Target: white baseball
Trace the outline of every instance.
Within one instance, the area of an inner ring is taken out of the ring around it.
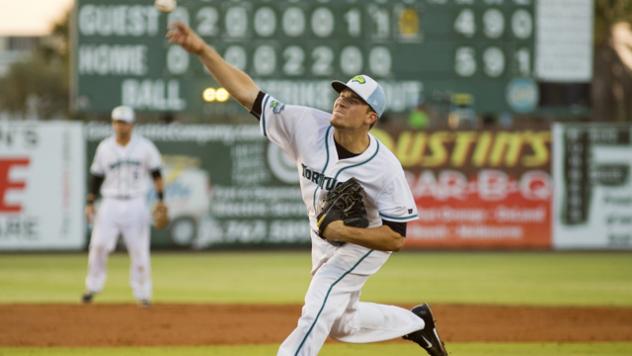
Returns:
[[[176,8],[177,4],[176,0],[155,0],[154,5],[159,11],[165,13],[169,13],[173,11]]]

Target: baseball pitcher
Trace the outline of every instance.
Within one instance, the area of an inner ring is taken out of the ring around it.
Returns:
[[[103,289],[106,277],[108,255],[115,249],[119,235],[122,235],[130,257],[130,283],[135,298],[143,306],[150,306],[152,288],[150,258],[150,214],[146,199],[150,177],[153,182],[158,201],[153,212],[156,226],[164,226],[167,213],[166,207],[163,202],[163,182],[161,174],[161,160],[160,153],[152,142],[140,135],[132,134],[135,114],[131,107],[119,106],[112,111],[112,125],[114,134],[99,143],[90,169],[91,185],[86,204],[86,214],[89,222],[93,224],[89,251],[86,290],[82,297],[83,303],[91,303],[96,293]],[[95,216],[95,201],[99,192],[102,198],[100,206]]]
[[[334,81],[331,86],[339,94],[330,113],[307,107],[287,105],[261,90],[247,74],[225,62],[219,54],[183,23],[173,23],[167,35],[170,41],[197,55],[216,80],[227,89],[232,96],[259,120],[262,134],[280,147],[295,161],[300,177],[300,187],[309,218],[312,246],[312,278],[297,326],[279,348],[278,355],[317,355],[328,336],[350,343],[367,343],[402,337],[416,342],[431,355],[448,355],[436,330],[431,310],[427,304],[418,305],[411,311],[399,307],[359,301],[361,289],[369,277],[378,271],[392,253],[403,247],[407,222],[417,219],[417,209],[400,163],[391,152],[370,134],[369,130],[385,110],[385,98],[383,88],[368,75],[358,75],[345,82]]]

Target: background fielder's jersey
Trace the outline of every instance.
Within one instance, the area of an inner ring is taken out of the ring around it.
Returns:
[[[90,170],[92,174],[105,177],[100,192],[103,197],[123,197],[130,198],[142,196],[147,193],[150,181],[149,172],[161,168],[161,158],[159,152],[153,143],[144,137],[134,134],[126,146],[117,144],[114,136],[108,137],[99,143]]]
[[[362,154],[349,158],[339,160],[333,137],[334,129],[330,124],[331,114],[326,112],[307,107],[286,105],[266,94],[262,102],[260,124],[263,134],[272,142],[278,145],[296,162],[299,173],[302,197],[307,208],[311,227],[316,230],[316,216],[319,204],[325,196],[335,185],[354,177],[359,181],[367,194],[366,205],[370,227],[381,226],[383,220],[398,222],[405,222],[416,220],[418,216],[416,205],[399,160],[382,144],[369,133],[370,145]]]

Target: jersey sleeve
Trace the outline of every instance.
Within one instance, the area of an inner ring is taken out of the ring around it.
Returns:
[[[104,147],[103,143],[100,143],[97,147],[92,163],[90,167],[90,172],[92,175],[99,176],[104,176],[105,174],[105,169],[103,159],[103,153]]]
[[[409,222],[418,219],[418,213],[415,201],[409,186],[402,171],[401,173],[391,177],[385,184],[383,189],[378,196],[377,202],[378,206],[379,214],[382,220],[397,222]]]
[[[280,147],[295,161],[298,156],[298,144],[297,140],[301,137],[300,132],[308,132],[314,129],[318,124],[318,118],[323,115],[316,115],[317,110],[302,106],[286,105],[268,94],[265,94],[261,105],[260,126],[262,134],[270,141]]]

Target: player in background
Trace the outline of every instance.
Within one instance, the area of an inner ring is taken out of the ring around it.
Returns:
[[[130,284],[135,298],[142,306],[149,307],[152,294],[152,287],[150,257],[150,213],[147,203],[147,194],[151,177],[157,196],[157,205],[163,205],[164,187],[161,172],[161,156],[154,144],[146,138],[133,133],[135,114],[132,108],[120,106],[113,109],[111,117],[114,134],[99,143],[90,170],[91,181],[85,209],[88,221],[93,225],[88,258],[88,271],[85,283],[86,290],[82,297],[83,303],[90,303],[96,294],[102,290],[106,281],[108,256],[115,248],[119,235],[122,235],[130,257]],[[95,201],[99,193],[103,199],[95,216]]]
[[[297,327],[280,346],[278,355],[317,355],[329,335],[344,342],[361,343],[381,341],[401,337],[415,341],[431,355],[448,355],[435,328],[433,317],[427,304],[418,305],[411,311],[394,306],[360,302],[360,291],[367,279],[381,268],[393,251],[397,251],[403,246],[407,222],[417,219],[417,209],[400,163],[394,155],[368,132],[385,110],[385,97],[381,86],[367,75],[358,75],[345,83],[336,81],[331,84],[339,94],[330,113],[307,107],[286,105],[259,89],[250,76],[229,64],[185,24],[177,22],[171,25],[167,38],[172,42],[197,55],[211,74],[233,97],[259,120],[262,132],[270,141],[280,146],[296,163],[299,172],[302,197],[307,208],[311,228],[312,254],[312,278]],[[368,228],[347,227],[340,220],[329,223],[320,237],[316,220],[318,204],[330,189],[353,177],[359,181],[367,195]]]

